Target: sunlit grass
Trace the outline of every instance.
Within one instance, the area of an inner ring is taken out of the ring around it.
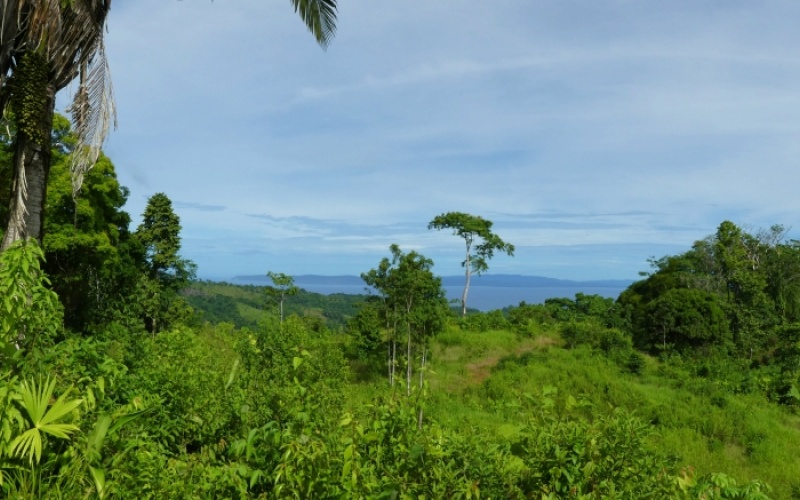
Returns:
[[[594,414],[608,412],[615,408],[624,408],[652,426],[651,445],[675,460],[680,467],[692,467],[698,474],[723,472],[743,481],[761,479],[771,484],[774,498],[790,498],[800,487],[800,417],[758,395],[732,394],[708,380],[690,376],[681,370],[667,369],[656,359],[646,356],[642,375],[629,373],[600,353],[584,347],[565,349],[556,334],[548,333],[532,337],[519,335],[509,331],[470,332],[452,328],[436,339],[432,347],[431,371],[428,375],[431,391],[427,414],[444,425],[474,428],[490,433],[500,433],[522,423],[526,417],[507,403],[525,393],[536,394],[545,386],[555,387],[562,397],[569,395],[591,402]]]

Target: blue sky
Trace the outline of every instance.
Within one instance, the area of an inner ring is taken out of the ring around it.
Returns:
[[[440,212],[462,211],[490,218],[498,235],[517,246],[516,257],[496,256],[489,271],[575,279],[635,279],[650,257],[681,252],[727,219],[754,230],[777,223],[793,226],[800,206],[800,68],[799,3],[794,1],[571,1],[467,0],[341,1],[337,35],[326,52],[318,48],[286,0],[140,1],[115,3],[109,16],[107,43],[120,121],[104,148],[131,194],[127,208],[137,225],[148,196],[163,191],[172,199],[183,226],[183,254],[198,263],[201,278],[230,278],[239,274],[358,274],[376,266],[392,242],[435,259],[438,274],[459,274],[464,242],[448,233],[427,231],[427,223]]]

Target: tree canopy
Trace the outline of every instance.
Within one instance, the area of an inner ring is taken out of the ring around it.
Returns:
[[[266,274],[272,282],[272,286],[266,286],[265,291],[270,300],[279,302],[279,314],[280,322],[283,323],[284,317],[284,302],[288,296],[292,296],[297,295],[300,289],[294,283],[294,277],[285,274],[270,271]]]
[[[723,221],[713,235],[696,242],[686,253],[650,260],[654,270],[643,280],[632,284],[618,299],[620,306],[627,310],[634,339],[640,347],[649,348],[672,346],[682,350],[690,346],[715,346],[752,356],[781,342],[776,333],[776,326],[800,322],[800,273],[800,244],[796,241],[783,241],[785,231],[781,225],[751,233],[729,221]]]

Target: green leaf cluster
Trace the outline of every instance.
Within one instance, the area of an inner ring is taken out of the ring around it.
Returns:
[[[2,361],[0,366],[7,367],[14,357],[17,350],[34,348],[38,342],[46,344],[55,337],[61,327],[62,309],[56,294],[48,288],[49,281],[41,269],[40,264],[45,255],[35,240],[17,242],[4,252],[0,253],[0,354]]]

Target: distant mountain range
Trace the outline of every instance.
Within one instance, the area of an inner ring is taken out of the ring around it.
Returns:
[[[471,287],[508,287],[531,288],[541,287],[556,288],[560,287],[569,288],[594,288],[604,287],[624,289],[631,284],[633,280],[601,280],[579,281],[565,280],[536,276],[530,276],[507,274],[488,274],[480,276],[473,276],[471,280]],[[317,286],[366,286],[359,276],[342,275],[338,276],[307,275],[293,276],[296,285],[300,287]],[[231,283],[236,284],[265,285],[272,283],[266,275],[240,275],[232,278]],[[458,286],[464,284],[464,275],[456,276],[442,276],[443,286]]]

